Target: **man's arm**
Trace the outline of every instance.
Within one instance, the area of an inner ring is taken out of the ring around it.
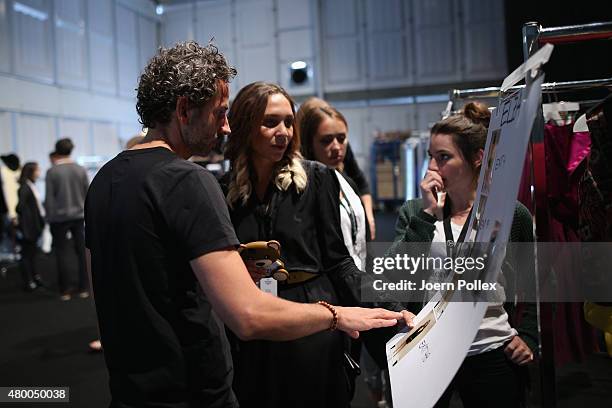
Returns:
[[[329,328],[332,320],[332,314],[326,307],[316,304],[306,304],[291,302],[263,292],[256,287],[238,253],[232,249],[209,252],[191,261],[191,266],[213,307],[224,323],[243,340],[259,339],[278,340],[291,340],[306,336]],[[347,308],[335,306],[338,316],[338,329],[346,332],[354,338],[358,337],[358,332],[375,328],[393,326],[403,317],[402,313],[393,312],[382,309]]]

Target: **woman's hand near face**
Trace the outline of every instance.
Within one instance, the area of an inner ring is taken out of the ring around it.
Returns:
[[[443,209],[446,196],[446,192],[443,192],[444,186],[442,179],[439,173],[431,170],[428,170],[420,185],[423,202],[423,208],[425,212],[441,220],[443,217]],[[441,193],[441,198],[439,204],[437,193]]]

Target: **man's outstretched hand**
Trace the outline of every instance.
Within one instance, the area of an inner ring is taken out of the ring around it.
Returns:
[[[378,328],[394,326],[401,320],[411,327],[414,314],[407,311],[397,312],[389,311],[385,309],[378,308],[370,309],[355,307],[342,307],[336,306],[338,317],[338,329],[343,331],[353,338],[359,338],[359,331],[365,331]]]

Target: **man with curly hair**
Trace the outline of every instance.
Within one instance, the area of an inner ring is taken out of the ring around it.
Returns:
[[[137,110],[143,126],[149,129],[142,143],[122,152],[99,171],[92,183],[86,200],[86,240],[102,343],[109,373],[113,407],[237,407],[238,403],[231,388],[233,368],[223,322],[242,339],[291,340],[330,328],[342,330],[356,337],[361,330],[394,325],[403,314],[377,309],[344,308],[326,304],[299,304],[280,299],[258,290],[236,250],[238,243],[221,190],[212,174],[186,159],[193,155],[207,155],[219,135],[230,133],[226,115],[228,108],[228,83],[236,73],[214,46],[187,42],[160,51],[149,63],[140,78],[137,99]]]

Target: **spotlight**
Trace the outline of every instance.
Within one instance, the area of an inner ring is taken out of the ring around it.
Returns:
[[[296,61],[291,63],[289,68],[290,72],[291,85],[302,85],[308,81],[309,77],[309,67],[307,63],[303,61]]]

